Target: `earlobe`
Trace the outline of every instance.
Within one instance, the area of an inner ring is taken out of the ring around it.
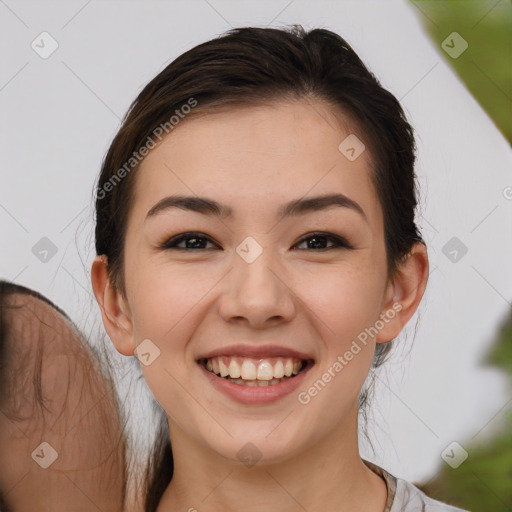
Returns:
[[[396,338],[416,311],[421,301],[427,284],[429,264],[427,250],[425,244],[418,242],[413,245],[406,258],[399,266],[396,276],[389,282],[386,292],[385,305],[380,316],[386,325],[379,332],[376,338],[377,343],[383,343],[388,342]]]
[[[132,356],[134,352],[135,346],[131,317],[125,300],[121,293],[113,287],[108,273],[107,260],[105,255],[95,256],[91,269],[91,281],[94,294],[100,308],[104,327],[117,350],[122,354],[128,356]]]

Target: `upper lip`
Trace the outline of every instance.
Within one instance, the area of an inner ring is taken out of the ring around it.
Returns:
[[[291,348],[277,345],[256,345],[236,344],[212,350],[200,356],[197,360],[204,359],[208,359],[220,356],[235,356],[261,359],[271,357],[285,357],[306,360],[314,359],[311,355]]]

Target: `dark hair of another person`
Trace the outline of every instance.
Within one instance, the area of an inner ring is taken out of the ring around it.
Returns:
[[[398,100],[380,84],[347,42],[337,34],[325,29],[304,30],[299,24],[283,29],[245,27],[233,29],[218,37],[194,47],[178,57],[145,86],[131,106],[104,159],[96,190],[96,212],[95,245],[97,255],[107,255],[109,276],[114,287],[125,296],[123,269],[123,254],[128,212],[132,205],[137,165],[119,179],[119,171],[147,141],[157,127],[166,124],[174,113],[192,100],[198,103],[187,116],[240,106],[263,105],[281,101],[318,100],[325,102],[335,115],[346,115],[358,127],[358,135],[370,152],[372,164],[371,177],[383,211],[385,244],[389,277],[394,276],[401,260],[408,254],[414,243],[423,241],[415,222],[415,209],[417,204],[414,168],[416,146],[413,131]],[[148,468],[146,512],[154,511],[172,477],[173,467],[171,444],[163,425]],[[392,343],[377,344],[373,362],[374,369],[383,363]],[[367,390],[360,395],[360,409],[364,411],[369,396]]]
[[[43,492],[49,480],[55,476],[55,485],[63,494],[83,497],[84,502],[89,504],[94,500],[87,496],[87,490],[98,491],[94,498],[109,499],[116,510],[122,510],[126,495],[127,472],[125,435],[120,414],[121,406],[114,387],[113,378],[106,365],[101,366],[98,354],[69,316],[49,299],[37,291],[0,278],[0,415],[3,429],[9,424],[13,431],[1,442],[0,471],[6,471],[0,479],[0,512],[17,512],[22,509],[11,493],[23,480],[23,488],[32,491],[27,482],[36,486],[33,502],[46,510],[49,504],[63,510],[59,494]],[[23,450],[16,454],[16,463],[4,456],[4,450],[13,443],[32,443],[34,447],[47,434],[52,435],[52,442],[58,433],[62,441],[58,446],[67,469],[59,469],[46,475],[31,469],[33,462],[30,456]],[[6,489],[3,484],[17,473],[24,475],[15,486]],[[57,369],[51,359],[62,356]],[[62,482],[58,478],[69,473],[73,476]],[[41,311],[35,305],[39,301],[45,304]],[[57,313],[54,317],[48,313],[49,307]],[[93,480],[87,471],[97,471]],[[44,504],[38,501],[46,493]],[[103,477],[96,481],[97,474]],[[24,479],[30,473],[32,478]]]

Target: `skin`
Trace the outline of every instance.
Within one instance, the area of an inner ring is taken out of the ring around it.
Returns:
[[[5,349],[0,406],[0,487],[10,511],[86,512],[96,510],[107,512],[119,512],[123,511],[124,443],[118,418],[112,412],[116,406],[111,389],[97,367],[93,356],[86,347],[79,333],[67,318],[45,301],[26,294],[14,293],[6,297],[7,305],[2,311],[2,319],[6,333],[3,341]],[[42,442],[48,443],[59,456],[47,467],[40,466],[37,461],[48,460],[51,450],[45,447],[38,448]],[[41,396],[36,393],[35,381],[40,370]]]
[[[235,109],[186,119],[144,159],[138,171],[133,205],[129,215],[125,245],[126,298],[109,282],[105,256],[97,256],[92,267],[92,283],[106,330],[119,352],[130,356],[141,341],[149,338],[161,352],[149,366],[141,365],[145,381],[167,414],[176,470],[157,511],[196,509],[200,511],[263,510],[284,512],[302,510],[382,512],[387,496],[386,483],[360,460],[357,435],[358,394],[370,368],[376,343],[385,343],[396,337],[416,310],[425,289],[429,262],[424,244],[416,244],[393,280],[387,276],[382,209],[370,178],[371,157],[368,150],[351,162],[337,148],[350,132],[365,139],[346,115],[333,116],[332,109],[317,99]],[[243,341],[253,344],[278,344],[305,352],[315,359],[315,365],[305,377],[304,386],[273,404],[245,406],[219,393],[204,376],[195,359],[206,352]],[[306,406],[297,401],[298,392],[308,389],[350,346],[359,333],[374,323],[397,303],[402,308]],[[163,197],[174,194],[207,197],[233,208],[234,218],[218,218],[180,209],[170,209],[146,220],[146,213]],[[290,200],[341,192],[362,206],[366,218],[348,207],[335,207],[277,220],[278,207]],[[159,245],[175,234],[196,230],[212,238],[220,249],[208,243],[205,249],[158,249]],[[310,249],[302,238],[316,230],[344,237],[354,248]],[[264,251],[253,263],[247,263],[235,250],[248,235],[256,239]],[[262,457],[250,468],[238,459],[237,452],[250,441]]]

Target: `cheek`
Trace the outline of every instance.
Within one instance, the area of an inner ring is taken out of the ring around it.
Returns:
[[[145,380],[154,397],[166,412],[178,423],[188,422],[192,419],[188,415],[187,395],[183,389],[190,377],[187,373],[187,348],[199,320],[196,315],[200,309],[200,300],[208,291],[206,282],[198,278],[194,279],[182,272],[167,267],[165,273],[155,265],[147,265],[143,271],[140,267],[134,279],[134,289],[132,305],[133,334],[137,343],[146,343],[145,353],[150,353],[148,365],[139,354],[139,364]]]
[[[344,267],[320,269],[317,273],[305,275],[296,286],[302,300],[315,315],[321,332],[325,334],[324,340],[331,340],[327,349],[341,349],[367,327],[373,324],[379,315],[383,289],[381,279],[366,266],[357,267]]]
[[[320,436],[326,433],[317,427],[320,423],[327,428],[350,416],[350,410],[357,411],[359,393],[368,375],[374,354],[375,342],[368,330],[379,319],[382,289],[382,280],[376,272],[372,272],[368,267],[355,268],[351,267],[334,272],[330,270],[304,279],[299,287],[308,291],[302,298],[306,307],[304,311],[314,312],[311,316],[323,346],[323,353],[314,379],[297,391],[297,400],[301,408],[308,413],[303,419],[303,428],[316,432]]]
[[[185,268],[178,265],[146,263],[137,267],[132,276],[133,287],[130,299],[134,332],[137,344],[143,339],[149,338],[158,343],[164,343],[166,351],[172,347],[177,348],[175,343],[183,339],[184,331],[189,324],[191,314],[214,283],[191,267]]]
[[[218,275],[213,272],[202,272],[191,266],[145,264],[140,266],[131,275],[132,289],[130,301],[132,315],[133,335],[137,345],[145,343],[144,353],[149,353],[150,364],[144,365],[144,358],[139,356],[141,369],[145,379],[154,396],[166,411],[188,410],[186,401],[180,405],[183,390],[181,386],[191,378],[187,371],[187,366],[194,363],[192,355],[188,350],[189,344],[201,322],[205,309],[209,303],[209,296],[219,279]]]

